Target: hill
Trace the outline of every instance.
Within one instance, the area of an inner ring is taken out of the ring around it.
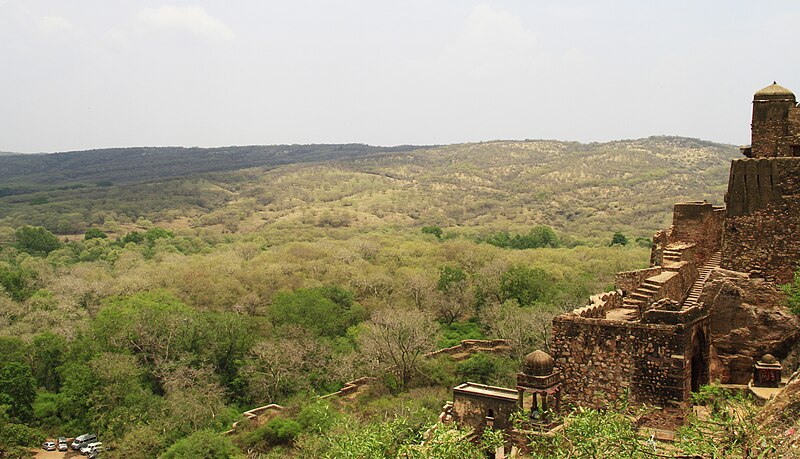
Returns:
[[[669,211],[674,201],[704,199],[717,203],[724,192],[730,160],[740,154],[733,146],[677,137],[653,137],[644,139],[586,144],[543,140],[487,142],[423,148],[402,147],[384,148],[354,145],[235,147],[214,149],[140,148],[0,157],[0,178],[7,194],[0,199],[0,226],[41,225],[61,234],[77,233],[108,222],[132,223],[142,219],[175,227],[209,227],[227,231],[246,231],[261,228],[316,228],[324,231],[367,230],[386,225],[417,226],[431,224],[468,232],[513,231],[541,223],[580,237],[602,237],[617,229],[644,236],[668,224]]]

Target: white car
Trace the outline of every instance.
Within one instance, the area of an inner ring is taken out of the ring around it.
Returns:
[[[51,441],[48,441],[44,443],[42,447],[47,451],[54,451],[56,450],[56,446],[55,442]]]
[[[93,442],[95,443],[91,443],[80,449],[81,454],[86,455],[88,455],[93,452],[102,450],[102,442]]]

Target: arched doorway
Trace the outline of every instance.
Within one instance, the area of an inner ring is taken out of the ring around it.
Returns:
[[[694,332],[692,339],[691,362],[691,392],[697,392],[702,385],[708,384],[708,364],[707,360],[708,346],[705,335],[701,327],[697,327]]]

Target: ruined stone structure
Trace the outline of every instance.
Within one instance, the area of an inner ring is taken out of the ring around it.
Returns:
[[[455,387],[453,391],[453,401],[446,405],[440,419],[444,422],[455,422],[460,426],[468,427],[479,433],[486,427],[503,430],[511,428],[510,415],[521,410],[528,413],[528,422],[543,428],[552,427],[552,414],[558,412],[560,407],[562,378],[553,358],[545,352],[538,350],[526,355],[523,364],[523,371],[517,374],[517,389],[505,388],[467,382]]]
[[[599,407],[626,394],[633,402],[668,407],[685,407],[693,390],[715,378],[724,383],[746,384],[758,357],[768,352],[784,358],[799,337],[797,318],[786,314],[776,282],[788,282],[800,261],[800,112],[793,93],[775,83],[755,93],[753,104],[752,145],[741,149],[747,158],[733,161],[725,207],[717,207],[703,201],[675,204],[672,227],[654,235],[650,268],[616,275],[616,290],[591,297],[589,305],[554,318],[552,353],[564,379],[564,396],[569,403]]]

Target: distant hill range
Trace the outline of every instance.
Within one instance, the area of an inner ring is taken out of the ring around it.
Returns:
[[[149,181],[202,173],[228,171],[261,166],[271,167],[278,165],[360,157],[383,152],[407,151],[418,147],[402,146],[385,148],[360,144],[316,145],[238,146],[213,148],[151,147],[117,148],[30,155],[7,153],[0,160],[0,184],[51,185],[62,186],[66,184],[100,182],[126,183]]]
[[[652,137],[643,139],[588,144],[545,140],[488,142],[431,147],[405,146],[386,148],[358,144],[230,147],[218,148],[128,148],[36,155],[0,156],[0,226],[40,224],[60,233],[80,232],[108,221],[133,222],[142,219],[181,226],[219,228],[229,231],[253,231],[263,228],[315,227],[335,231],[344,228],[367,229],[384,225],[416,226],[432,224],[465,232],[522,231],[534,224],[549,224],[559,231],[584,237],[603,237],[617,229],[641,236],[668,225],[673,202],[704,199],[721,204],[731,159],[741,156],[737,147],[681,137]]]

